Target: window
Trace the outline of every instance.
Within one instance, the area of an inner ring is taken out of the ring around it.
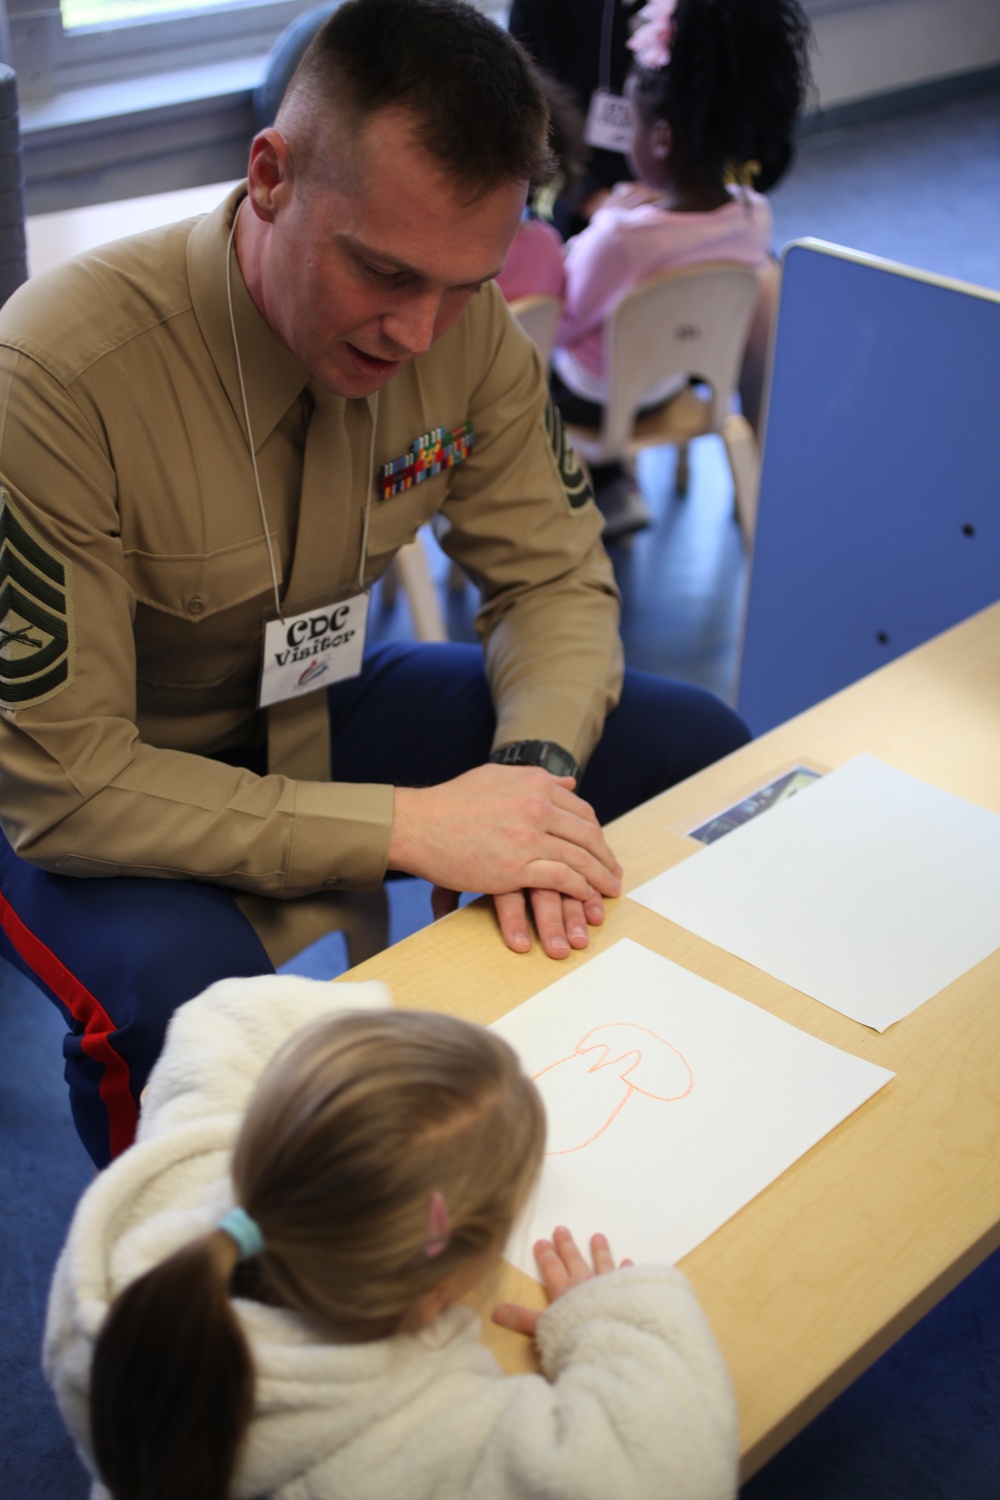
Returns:
[[[251,98],[262,77],[264,59],[281,30],[320,0],[60,0],[24,0],[0,0],[0,36],[10,41],[6,57],[16,69],[28,212],[35,214],[238,178],[245,169],[247,146],[256,127]],[[506,14],[506,0],[477,0],[484,10],[502,22]]]
[[[47,99],[67,89],[82,88],[155,73],[164,73],[264,56],[281,30],[301,12],[316,5],[319,0],[60,0],[18,0],[0,0],[0,23],[6,15],[10,41],[10,59],[18,75],[18,92],[22,101]],[[508,7],[506,0],[478,0],[482,8],[503,23]]]
[[[263,55],[286,24],[317,0],[62,0],[62,8],[48,0],[6,0],[11,62],[17,73],[21,101],[49,98],[64,91],[147,74],[171,72]]]

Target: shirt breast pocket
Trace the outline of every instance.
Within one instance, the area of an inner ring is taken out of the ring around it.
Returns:
[[[148,688],[211,688],[256,672],[260,657],[263,610],[273,599],[270,562],[264,536],[204,555],[143,553],[134,549],[125,555],[126,576],[136,598],[135,633],[138,682]],[[273,539],[275,563],[283,580],[277,542]]]
[[[401,547],[414,540],[420,527],[431,519],[444,502],[447,494],[448,475],[441,472],[424,482],[385,500],[372,499],[368,533],[366,580],[373,581],[385,571],[394,555]]]

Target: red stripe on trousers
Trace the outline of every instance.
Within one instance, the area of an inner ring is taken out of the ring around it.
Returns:
[[[84,1054],[102,1066],[103,1072],[98,1093],[108,1112],[111,1156],[116,1157],[134,1141],[138,1115],[130,1090],[128,1064],[112,1047],[111,1036],[116,1028],[99,1002],[42,941],[27,928],[5,898],[0,894],[0,925],[31,970],[52,990],[74,1019],[85,1026],[80,1045]]]

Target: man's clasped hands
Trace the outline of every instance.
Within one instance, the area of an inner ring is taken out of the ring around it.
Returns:
[[[457,908],[460,893],[470,891],[493,895],[503,939],[513,952],[528,952],[532,943],[528,913],[529,904],[541,945],[550,958],[562,958],[589,943],[588,928],[604,921],[604,898],[620,896],[622,869],[603,834],[592,807],[574,792],[573,777],[557,777],[542,768],[484,764],[436,787],[396,788],[388,867],[420,876],[434,884],[433,909],[437,918]]]

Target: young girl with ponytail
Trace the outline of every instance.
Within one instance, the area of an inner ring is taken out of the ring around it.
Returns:
[[[509,1047],[489,1031],[445,1015],[391,1010],[381,985],[322,984],[287,976],[221,981],[177,1012],[146,1091],[137,1141],[84,1193],[54,1277],[45,1341],[45,1368],[93,1481],[93,1500],[512,1500],[516,1497],[720,1500],[736,1492],[736,1416],[726,1368],[687,1282],[675,1268],[616,1266],[604,1237],[593,1237],[593,1268],[562,1228],[535,1249],[551,1305],[541,1314],[509,1305],[496,1309],[496,1321],[535,1336],[543,1375],[507,1376],[477,1339],[478,1321],[457,1301],[489,1274],[536,1179],[545,1145],[541,1099]]]

